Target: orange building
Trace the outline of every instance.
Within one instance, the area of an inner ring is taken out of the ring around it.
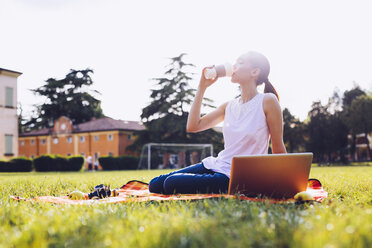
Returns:
[[[69,118],[62,116],[54,124],[53,128],[47,128],[19,134],[19,145],[18,143],[19,156],[24,156],[32,158],[46,154],[57,154],[65,156],[76,155],[82,155],[86,158],[91,155],[94,162],[98,160],[98,157],[108,155],[116,156],[121,155],[135,155],[131,152],[126,150],[127,146],[131,145],[135,139],[133,132],[139,130],[143,130],[144,126],[140,122],[116,120],[108,117],[97,119],[84,123],[73,125]]]

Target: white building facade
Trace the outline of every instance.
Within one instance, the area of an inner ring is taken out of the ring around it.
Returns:
[[[18,128],[17,105],[17,79],[22,73],[6,69],[0,68],[0,159],[7,159],[18,156]]]

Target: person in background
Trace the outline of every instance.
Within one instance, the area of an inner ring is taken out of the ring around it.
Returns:
[[[92,171],[92,157],[89,155],[87,158],[88,167],[88,171]]]
[[[98,159],[96,159],[94,165],[94,170],[97,171],[98,171]]]

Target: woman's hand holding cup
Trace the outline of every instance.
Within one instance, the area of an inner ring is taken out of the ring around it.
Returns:
[[[199,87],[207,88],[208,87],[217,81],[218,77],[213,78],[211,79],[207,79],[205,76],[205,72],[207,69],[211,69],[215,66],[209,66],[211,67],[206,67],[203,69],[199,85]]]

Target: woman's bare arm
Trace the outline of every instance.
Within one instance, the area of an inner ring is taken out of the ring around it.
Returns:
[[[224,120],[225,109],[227,104],[226,102],[217,108],[217,109],[202,117],[200,117],[200,113],[203,97],[206,90],[209,86],[216,82],[217,78],[211,80],[205,79],[204,74],[205,69],[204,67],[197,92],[189,114],[186,128],[187,132],[199,132],[213,127]]]
[[[283,119],[280,105],[278,101],[278,100],[274,94],[268,93],[270,94],[265,94],[263,105],[265,116],[266,114],[266,120],[270,131],[271,137],[272,150],[273,154],[281,153],[285,153],[287,152],[283,141]]]

